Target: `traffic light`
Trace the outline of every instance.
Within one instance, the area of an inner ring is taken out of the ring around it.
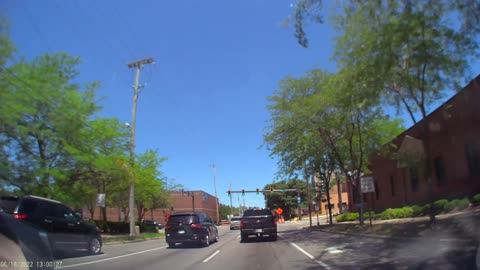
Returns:
[[[259,195],[259,188],[256,188],[256,194]]]
[[[241,193],[242,191],[242,196],[245,196],[245,190],[243,188],[242,190]]]
[[[232,195],[230,190],[227,191],[229,197],[233,196]]]

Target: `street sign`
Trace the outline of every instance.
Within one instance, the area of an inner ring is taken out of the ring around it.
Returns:
[[[283,209],[279,208],[276,209],[277,214],[281,215],[283,213]]]
[[[315,211],[319,211],[320,207],[317,205],[315,205]]]
[[[373,177],[363,177],[360,179],[361,185],[361,189],[362,193],[366,193],[375,192],[374,181],[373,182]]]
[[[105,193],[101,193],[97,194],[97,206],[101,207],[105,207]]]

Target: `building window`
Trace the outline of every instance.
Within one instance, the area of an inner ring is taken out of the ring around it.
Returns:
[[[395,196],[395,185],[394,176],[390,176],[390,181],[391,191],[391,195],[394,196]]]
[[[409,171],[410,175],[411,187],[411,191],[413,192],[417,192],[419,188],[418,170],[417,168],[410,168]]]
[[[335,209],[334,204],[330,204],[330,209],[334,209],[334,207]],[[325,210],[328,210],[328,204],[325,205]]]
[[[378,186],[378,182],[376,180],[374,184],[375,186],[375,190],[376,200],[379,200],[380,198],[380,191]]]
[[[471,143],[465,145],[467,146],[465,147],[467,160],[470,176],[480,176],[480,158],[475,144]]]
[[[434,159],[434,167],[437,179],[437,182],[438,186],[443,186],[446,182],[446,175],[443,157],[442,158],[441,156]]]

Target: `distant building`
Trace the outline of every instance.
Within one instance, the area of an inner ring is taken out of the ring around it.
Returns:
[[[330,199],[330,207],[332,210],[332,214],[340,212],[340,206],[344,212],[348,210],[349,202],[348,190],[348,186],[344,183],[340,185],[341,191],[341,197],[342,205],[339,204],[338,187],[336,184],[330,187],[330,193],[329,191]],[[328,201],[326,192],[321,194],[317,192],[316,194],[315,206],[319,206],[317,211],[314,207],[311,209],[320,214],[328,214],[328,207],[329,209]],[[317,177],[313,177],[317,187],[320,185],[320,179]],[[331,181],[336,179],[335,174],[332,174]]]
[[[438,108],[427,116],[430,122],[431,162],[431,172],[433,184],[433,195],[435,199],[469,196],[480,192],[480,76],[478,76],[464,88]],[[374,179],[376,192],[369,199],[364,195],[364,202],[370,201],[376,211],[408,205],[422,205],[429,202],[428,183],[416,165],[408,160],[423,155],[423,135],[422,131],[424,119],[401,134],[391,142],[397,146],[397,153],[400,153],[407,158],[401,160],[377,156],[372,160],[371,169]],[[415,164],[422,166],[423,162],[419,161]]]
[[[161,223],[166,223],[166,216],[172,213],[179,212],[190,212],[194,210],[200,212],[205,212],[211,217],[214,222],[216,222],[216,197],[213,196],[203,191],[192,191],[188,192],[176,191],[171,191],[170,194],[172,206],[169,208],[146,210],[143,218],[149,220],[154,220]],[[106,212],[106,217],[108,221],[128,221],[128,209],[123,209],[111,207],[107,207]],[[98,220],[102,219],[101,209],[98,206],[94,213],[93,219]],[[84,217],[91,218],[89,213],[86,209],[83,212]],[[137,220],[138,218],[138,214],[135,208],[135,214]],[[193,204],[191,194],[193,194]]]

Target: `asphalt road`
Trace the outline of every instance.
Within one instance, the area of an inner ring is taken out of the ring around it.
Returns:
[[[301,229],[307,222],[298,223],[289,223],[279,224],[279,239],[275,242],[264,240],[258,241],[254,239],[246,243],[240,243],[238,230],[230,231],[228,227],[219,227],[220,235],[220,241],[204,248],[178,246],[173,249],[166,247],[165,240],[155,240],[133,243],[104,246],[102,255],[64,258],[57,261],[58,268],[63,269],[178,269],[212,270],[219,269],[235,270],[240,269],[265,269],[270,270],[286,269],[290,270],[295,269],[309,270],[314,269],[475,269],[476,243],[467,243],[443,242],[434,236],[430,241],[426,240],[411,242],[394,241],[362,237],[354,237]]]

